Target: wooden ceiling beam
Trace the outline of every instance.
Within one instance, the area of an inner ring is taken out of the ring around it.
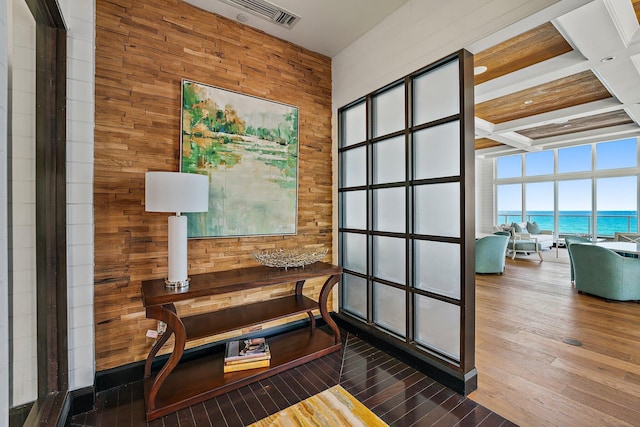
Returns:
[[[566,146],[571,146],[581,144],[586,144],[631,137],[640,136],[640,128],[635,124],[622,125],[579,132],[573,134],[539,139],[535,141],[535,146],[545,150],[555,148]]]
[[[624,109],[625,105],[612,98],[605,99],[578,105],[522,118],[494,125],[492,131],[496,133],[507,132],[513,132],[536,127],[547,124],[605,113],[614,111]]]
[[[475,105],[475,115],[494,123],[502,123],[569,107],[580,104],[585,104],[599,100],[608,99],[611,95],[599,79],[589,70],[565,78],[507,95],[497,99]]]
[[[489,141],[479,145],[476,153],[479,157],[588,143],[640,135],[640,0],[593,0],[577,4],[567,13],[548,17],[554,27],[534,20],[525,22],[527,27],[505,39],[503,31],[491,37],[492,43],[486,41],[472,46],[470,50],[484,59],[488,68],[495,62],[494,67],[511,71],[507,73],[495,71],[491,79],[476,79],[480,83],[475,87],[476,114],[483,119],[476,118],[476,136],[508,145],[492,147]],[[539,62],[546,56],[529,43],[548,43],[555,52],[562,52],[554,28],[574,50]],[[512,64],[502,64],[501,52],[520,63],[521,68]],[[537,60],[526,55],[537,55]],[[475,45],[484,49],[474,50]],[[608,56],[616,59],[607,61]]]
[[[573,134],[536,140],[530,151],[534,149],[541,150],[545,150],[570,146],[601,142],[606,141],[640,136],[640,128],[634,124],[630,124],[598,129]],[[476,157],[483,158],[492,158],[512,154],[524,152],[525,150],[514,147],[506,146],[497,146],[476,151]]]
[[[591,61],[587,61],[580,52],[572,51],[547,60],[475,86],[475,102],[478,104],[508,95],[512,93],[524,90],[541,85],[591,69],[594,65]]]
[[[467,46],[467,50],[474,54],[481,52],[545,23],[574,10],[589,3],[594,0],[561,0],[525,18],[487,36]],[[636,0],[639,4],[638,8],[640,11],[640,0]]]

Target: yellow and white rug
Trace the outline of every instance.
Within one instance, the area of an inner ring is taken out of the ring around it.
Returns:
[[[318,427],[341,426],[360,426],[364,427],[377,426],[389,426],[354,397],[340,386],[337,385],[248,426],[250,427]]]

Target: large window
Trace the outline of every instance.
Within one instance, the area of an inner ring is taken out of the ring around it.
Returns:
[[[637,209],[638,197],[637,199],[638,180],[638,176],[627,176],[625,177],[601,178],[596,181],[597,207],[597,227],[599,235],[611,236],[616,232],[637,232]]]
[[[603,170],[637,167],[637,153],[636,140],[634,137],[633,139],[629,139],[597,144],[596,147],[596,166],[597,170]]]
[[[553,230],[559,236],[575,234],[591,237],[610,238],[617,232],[638,232],[638,181],[640,175],[637,138],[619,140],[502,157],[496,160],[496,220],[498,225],[515,221],[536,221],[542,229]],[[518,170],[525,170],[525,175],[519,174]]]
[[[560,181],[558,184],[558,200],[559,232],[561,235],[568,234],[576,234],[591,235],[592,231],[592,179],[586,179],[584,180],[574,180]]]
[[[497,185],[496,196],[497,194],[498,220],[498,224],[509,224],[513,222],[522,222],[522,184],[518,183],[518,184]]]
[[[528,153],[525,156],[526,176],[548,175],[554,173],[554,153],[551,151],[543,151]]]
[[[579,146],[560,149],[558,151],[558,172],[561,173],[584,172],[592,170],[592,156],[591,145],[585,145],[583,146]]]
[[[475,389],[474,346],[474,263],[473,246],[474,238],[472,213],[473,193],[472,180],[464,181],[473,175],[473,97],[464,96],[465,84],[472,88],[472,68],[469,54],[461,52],[369,95],[339,111],[340,142],[339,147],[339,255],[344,274],[340,289],[340,318],[383,339],[449,376],[454,371],[451,386],[464,393]]]
[[[555,230],[554,201],[554,182],[537,182],[535,183],[529,183],[525,184],[526,202],[525,201],[526,211],[526,219],[531,222],[536,222],[541,229],[546,230]]]
[[[522,177],[522,156],[518,155],[511,156],[501,157],[497,159],[497,178],[503,178]]]

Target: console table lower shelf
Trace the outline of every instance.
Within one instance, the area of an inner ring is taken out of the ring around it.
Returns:
[[[341,349],[341,343],[335,343],[334,336],[329,334],[318,328],[305,328],[267,338],[271,352],[271,362],[269,367],[241,371],[223,374],[224,350],[208,356],[186,362],[180,363],[166,380],[156,397],[156,409],[147,411],[147,420],[149,421],[217,396],[292,368]],[[155,377],[153,375],[146,379],[144,384],[145,396],[148,396]]]

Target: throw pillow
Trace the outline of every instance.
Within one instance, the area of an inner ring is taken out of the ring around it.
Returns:
[[[523,231],[519,224],[514,222],[511,225],[513,231],[519,233],[521,233]]]
[[[503,224],[501,232],[508,232],[510,236],[514,236],[514,231],[512,227],[508,225],[504,225]]]
[[[540,234],[541,232],[541,230],[536,221],[532,223],[528,222],[527,223],[526,227],[528,232],[531,234]]]

